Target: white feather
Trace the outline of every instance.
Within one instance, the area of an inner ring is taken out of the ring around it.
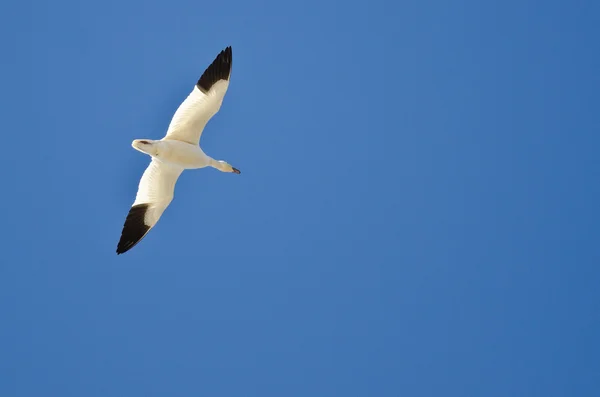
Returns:
[[[229,85],[229,80],[218,80],[211,88],[207,95],[196,86],[175,112],[164,139],[169,139],[182,141],[197,145],[199,144],[200,138],[206,124],[219,110]]]
[[[165,163],[153,158],[151,162],[143,174],[139,184],[137,194],[133,205],[148,203],[150,206],[146,214],[144,223],[152,228],[157,222],[174,197],[174,187],[184,168],[167,163]]]

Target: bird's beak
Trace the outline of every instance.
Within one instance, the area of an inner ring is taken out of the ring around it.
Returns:
[[[240,170],[239,170],[236,168],[232,167],[233,172],[237,174],[240,174]]]

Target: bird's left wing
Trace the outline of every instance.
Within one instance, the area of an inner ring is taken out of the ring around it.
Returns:
[[[126,218],[116,252],[120,254],[127,252],[143,239],[148,232],[155,226],[164,211],[173,199],[175,185],[179,177],[183,170],[183,168],[153,159],[145,171],[140,181],[137,193],[136,198]]]

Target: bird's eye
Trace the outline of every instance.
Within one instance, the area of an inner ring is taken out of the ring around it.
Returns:
[[[139,143],[145,144],[149,144],[149,142],[147,141],[142,140],[138,142],[141,142]]]

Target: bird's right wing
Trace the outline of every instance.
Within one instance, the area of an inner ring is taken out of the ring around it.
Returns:
[[[164,211],[173,199],[175,185],[179,177],[183,170],[183,168],[159,161],[153,158],[150,164],[145,171],[140,181],[136,197],[134,202],[126,218],[116,252],[120,254],[127,252],[143,239],[148,232],[155,226]]]
[[[197,145],[207,122],[218,112],[228,88],[232,62],[232,47],[228,47],[220,52],[212,63],[204,72],[197,82],[192,91],[179,107],[176,111],[170,123],[165,139],[170,139],[182,141]]]

